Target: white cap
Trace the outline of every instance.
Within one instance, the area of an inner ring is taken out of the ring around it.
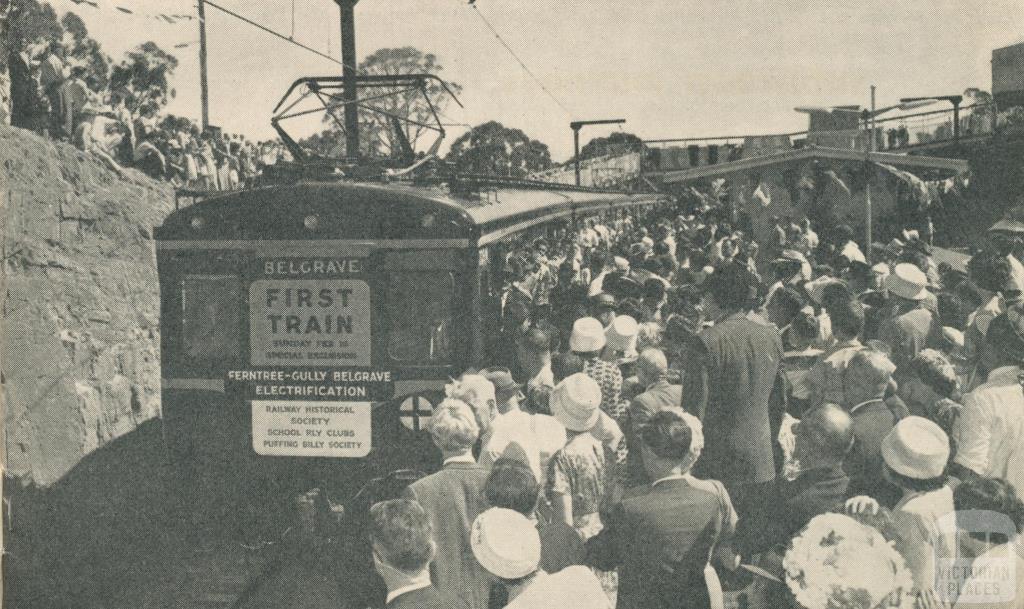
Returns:
[[[912,479],[925,480],[936,478],[942,475],[945,470],[950,453],[949,437],[937,424],[925,418],[917,416],[909,416],[899,421],[883,440],[881,446],[881,454],[888,467],[898,474]]]
[[[558,384],[552,391],[549,398],[549,406],[553,416],[568,430],[581,432],[590,430],[595,426],[600,416],[600,407],[602,400],[601,386],[593,379],[584,373],[577,373],[568,377]]]
[[[894,266],[891,274],[886,277],[885,284],[887,289],[895,295],[910,300],[923,300],[928,296],[927,287],[928,283],[927,276],[916,266],[909,263],[901,263]]]
[[[518,512],[504,508],[490,508],[477,516],[472,525],[471,534],[471,548],[476,559],[487,571],[500,578],[510,580],[522,578],[536,571],[540,562],[541,546],[538,532],[534,523]]]
[[[620,272],[628,272],[630,269],[630,265],[627,259],[622,257],[617,256],[613,258],[614,265],[616,270]]]
[[[585,317],[577,320],[574,324],[570,338],[570,350],[579,353],[586,353],[598,351],[602,349],[606,343],[606,338],[603,326],[600,321],[592,317]]]
[[[616,317],[605,331],[607,346],[615,351],[622,351],[627,355],[631,355],[635,356],[636,346],[639,330],[639,324],[633,317],[625,315],[621,315]]]

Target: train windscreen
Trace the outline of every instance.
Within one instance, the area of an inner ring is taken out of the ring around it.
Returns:
[[[240,314],[239,303],[241,284],[239,277],[228,275],[188,275],[181,280],[182,332],[184,355],[193,363],[206,363],[235,358],[240,348]]]
[[[387,341],[388,356],[396,362],[419,362],[419,364],[445,364],[450,362],[452,354],[452,325],[455,288],[455,277],[451,272],[435,271],[431,272],[418,271],[414,272],[390,272],[387,296],[388,321],[390,326]]]

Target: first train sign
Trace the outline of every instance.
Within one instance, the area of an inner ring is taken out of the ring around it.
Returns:
[[[260,277],[249,285],[250,337],[251,364],[255,366],[351,367],[365,367],[371,365],[371,307],[369,286],[363,278],[364,260],[356,258],[265,259],[259,263]]]

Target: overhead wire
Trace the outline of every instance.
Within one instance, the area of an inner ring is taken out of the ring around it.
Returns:
[[[567,114],[572,115],[572,113],[545,85],[527,65],[504,39],[493,25],[479,9],[476,4],[471,4],[470,6],[498,41],[515,60],[520,66],[543,91]]]
[[[270,28],[219,5],[209,0],[204,0],[204,4],[214,8],[234,18],[244,22],[278,38],[339,65],[345,66],[343,62],[329,55],[301,43]]]

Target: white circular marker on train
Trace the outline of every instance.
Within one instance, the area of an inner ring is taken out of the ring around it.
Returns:
[[[402,425],[413,431],[419,431],[425,429],[427,423],[432,415],[433,405],[425,396],[419,395],[413,395],[405,398],[401,404],[399,414]]]

